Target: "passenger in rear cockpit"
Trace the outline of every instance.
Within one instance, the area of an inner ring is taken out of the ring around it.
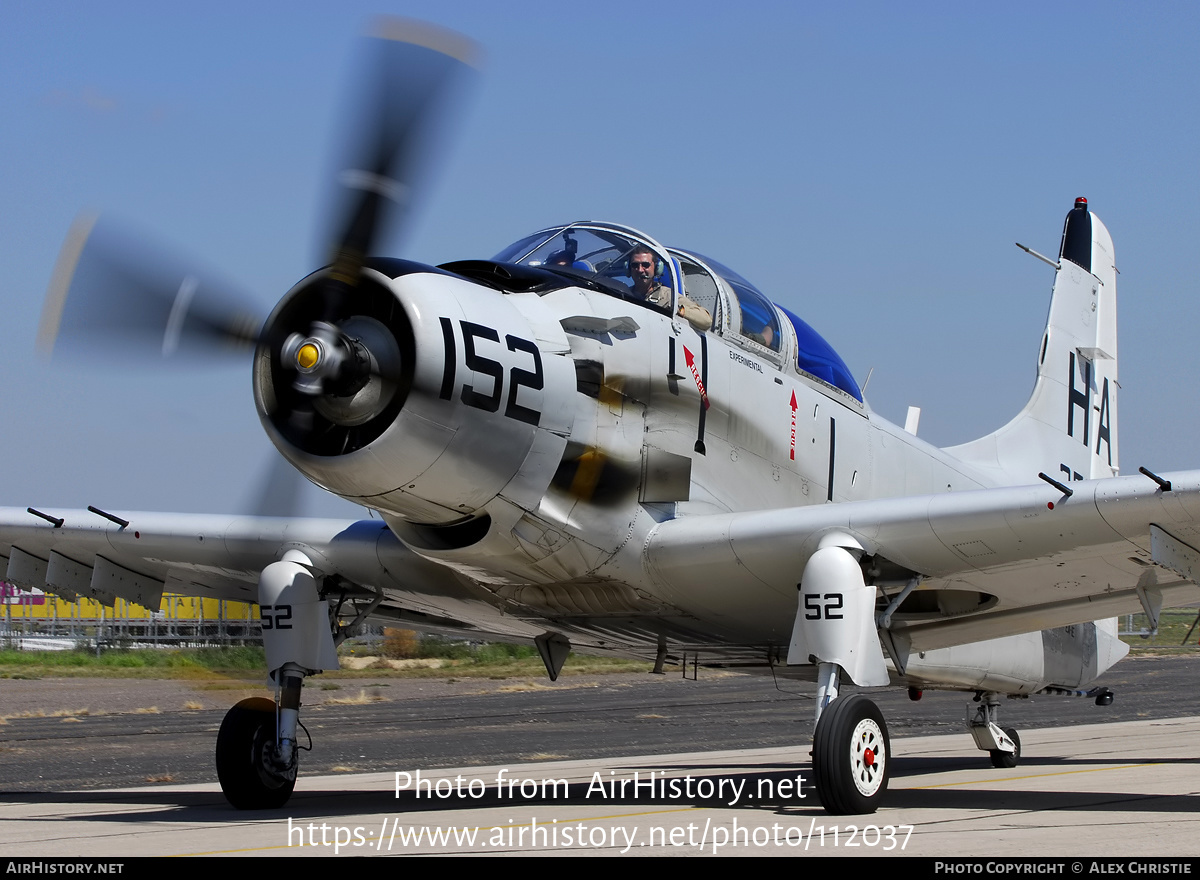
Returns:
[[[672,291],[658,281],[659,269],[659,259],[651,249],[643,245],[639,245],[629,254],[629,272],[633,282],[631,292],[634,297],[669,311],[672,306]],[[697,331],[705,331],[711,328],[712,318],[708,310],[681,294],[679,298],[679,306],[677,314],[689,322]]]

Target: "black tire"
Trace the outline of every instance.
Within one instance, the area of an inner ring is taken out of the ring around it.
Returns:
[[[226,714],[218,734],[216,752],[217,773],[224,794],[233,807],[244,810],[275,809],[283,806],[290,799],[296,779],[295,763],[289,774],[280,774],[270,769],[263,759],[264,751],[271,748],[275,732],[275,703],[266,698],[249,698],[238,703]]]
[[[881,712],[870,700],[860,695],[836,698],[822,713],[814,734],[813,765],[818,796],[825,810],[832,815],[855,815],[875,812],[887,790],[891,760],[889,735]]]
[[[1016,748],[1014,752],[1010,753],[1000,750],[990,750],[991,765],[996,768],[1014,768],[1018,765],[1021,754],[1021,746],[1020,739],[1016,730],[1012,728],[1004,728],[1003,732],[1012,740]]]

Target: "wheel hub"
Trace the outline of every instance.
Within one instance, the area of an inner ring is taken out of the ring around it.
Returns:
[[[872,719],[862,719],[855,727],[851,741],[852,745],[851,764],[854,783],[859,792],[865,796],[869,797],[877,793],[883,782],[886,757],[884,749],[884,737],[881,729]]]
[[[277,758],[271,726],[263,724],[256,733],[252,747],[252,763],[263,786],[268,789],[277,789],[294,782],[297,776],[297,764],[294,757],[289,766],[283,766]]]

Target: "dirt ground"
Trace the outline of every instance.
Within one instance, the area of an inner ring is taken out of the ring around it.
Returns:
[[[207,679],[194,681],[109,678],[44,678],[35,680],[0,679],[0,719],[77,714],[117,714],[163,712],[190,709],[227,709],[245,697],[272,696],[265,682],[233,679]],[[545,678],[473,679],[408,679],[387,677],[375,682],[368,678],[343,678],[325,675],[306,680],[303,695],[305,705],[368,702],[383,695],[389,701],[406,699],[530,690],[549,685]],[[605,676],[575,676],[559,681],[558,687],[595,687]],[[621,676],[630,683],[654,677],[633,674]]]

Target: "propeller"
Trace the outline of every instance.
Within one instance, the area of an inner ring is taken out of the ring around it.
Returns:
[[[297,326],[268,328],[242,291],[108,220],[85,215],[75,222],[65,242],[46,297],[39,334],[39,347],[47,353],[63,348],[100,348],[125,355],[172,357],[192,350],[212,356],[215,343],[233,352],[266,345],[280,368],[294,375],[293,386],[300,397],[320,398],[354,395],[379,375],[397,371],[397,356],[369,319],[355,317],[364,294],[361,288],[362,268],[389,226],[403,232],[439,133],[450,114],[454,86],[474,63],[475,45],[460,35],[427,24],[399,19],[381,19],[375,23],[360,54],[366,62],[366,74],[348,102],[352,108],[335,201],[324,249],[328,262],[316,308],[293,313]],[[299,429],[312,416],[299,411]],[[335,402],[323,408],[342,413]]]
[[[381,19],[376,23],[364,53],[368,73],[363,78],[365,86],[354,93],[347,127],[357,135],[348,145],[337,180],[343,194],[340,207],[334,209],[329,263],[333,266],[327,285],[335,291],[342,285],[357,287],[363,260],[372,253],[386,225],[404,226],[416,191],[447,117],[447,104],[461,72],[470,67],[477,52],[475,45],[460,35],[422,23],[397,19]]]
[[[144,238],[111,219],[82,214],[72,225],[62,249],[46,295],[37,338],[38,349],[50,356],[58,348],[102,352],[117,358],[171,358],[193,350],[207,352],[224,347],[230,351],[247,350],[257,343],[264,316],[252,310],[250,298],[236,287],[161,246],[148,244]]]

